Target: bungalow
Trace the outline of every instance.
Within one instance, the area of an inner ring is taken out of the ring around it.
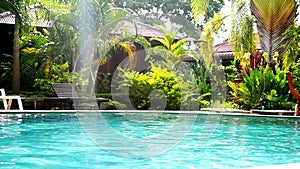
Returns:
[[[214,46],[214,55],[213,57],[219,60],[221,60],[221,62],[223,66],[227,66],[231,65],[231,63],[234,59],[234,43],[226,41],[226,42],[221,43]],[[189,62],[193,62],[195,61],[194,58],[188,56],[184,58],[183,61]],[[257,43],[257,50],[261,51],[261,48],[260,43]]]

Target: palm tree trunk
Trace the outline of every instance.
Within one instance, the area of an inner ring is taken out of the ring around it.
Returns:
[[[14,29],[13,51],[13,65],[12,70],[13,68],[12,83],[12,89],[14,93],[18,94],[20,90],[20,69],[19,46],[20,36],[19,38],[20,30],[20,24],[16,19]]]

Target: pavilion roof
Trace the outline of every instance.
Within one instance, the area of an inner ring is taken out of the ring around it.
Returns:
[[[147,24],[143,23],[139,21],[124,21],[122,22],[121,23],[120,28],[112,31],[112,34],[120,35],[123,32],[121,31],[125,31],[135,35],[140,35],[144,37],[155,37],[164,38],[165,36],[165,35],[161,30],[160,28]],[[178,35],[176,35],[175,39],[182,39],[185,37]]]
[[[119,28],[115,30],[112,31],[112,34],[121,35],[123,30],[127,31],[132,34],[138,34],[144,37],[157,37],[161,38],[165,37],[165,34],[157,27],[137,21],[129,22],[131,21],[123,21]],[[31,10],[30,14],[30,18],[34,18],[36,19],[32,19],[31,25],[33,25],[39,27],[50,27],[51,23],[43,18],[37,19],[35,16],[34,10]],[[12,25],[15,24],[15,15],[10,12],[5,12],[0,14],[0,24],[8,24]],[[182,39],[183,37],[176,35],[175,39]]]
[[[226,42],[228,41],[221,43],[214,46],[214,57],[217,58],[224,60],[233,60],[234,58],[234,43],[232,42]],[[190,56],[187,56],[182,59],[185,61],[190,62],[194,61],[194,58]],[[261,47],[259,42],[255,45],[257,46],[257,50],[261,50]],[[199,55],[202,57],[202,54]]]
[[[29,14],[31,21],[31,25],[39,27],[45,27],[43,28],[50,27],[50,26],[51,23],[47,20],[46,20],[41,17],[37,17],[37,15],[35,11],[35,8],[31,8]],[[15,23],[15,15],[9,11],[0,14],[0,24],[5,24],[14,25]]]

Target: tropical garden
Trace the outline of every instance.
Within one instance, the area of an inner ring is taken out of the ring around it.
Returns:
[[[179,110],[196,110],[207,107],[221,107],[243,109],[275,109],[294,110],[297,101],[290,92],[286,72],[291,72],[296,91],[300,91],[300,59],[299,54],[300,28],[297,22],[297,16],[298,2],[293,0],[238,0],[232,1],[231,10],[222,14],[221,9],[226,2],[222,0],[211,0],[153,1],[143,0],[139,1],[99,0],[0,0],[0,11],[5,12],[9,11],[15,15],[13,46],[13,53],[2,53],[0,61],[0,81],[1,87],[25,97],[38,97],[53,96],[53,92],[50,86],[51,82],[71,82],[78,86],[78,91],[86,95],[92,93],[99,97],[109,97],[112,101],[102,104],[102,109],[156,109]],[[229,17],[232,22],[231,31],[225,41],[230,44],[234,53],[231,64],[227,66],[222,65],[222,59],[214,56],[214,38],[226,29],[223,24]],[[125,29],[120,29],[124,20],[131,22],[135,20],[150,25],[163,33],[163,37],[147,37],[134,34]],[[116,76],[98,72],[99,68],[125,53],[128,60],[125,65],[118,67]],[[33,20],[43,20],[49,22],[49,26],[45,28],[39,28],[33,24]],[[140,56],[143,51],[143,60],[149,64],[141,70],[138,69]],[[112,30],[118,30],[119,34],[111,34]],[[153,107],[153,97],[155,103],[160,103]],[[87,58],[94,61],[86,63]],[[192,61],[185,61],[188,56]]]

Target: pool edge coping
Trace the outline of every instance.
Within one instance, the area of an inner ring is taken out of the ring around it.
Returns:
[[[166,110],[161,111],[153,110],[0,110],[0,114],[33,114],[64,113],[71,113],[69,114],[76,113],[83,113],[87,112],[94,113],[140,113],[138,112],[146,113],[144,112],[151,113],[156,113],[177,114],[189,114],[210,115],[214,115],[239,116],[260,117],[264,117],[285,118],[291,118],[300,119],[300,116],[281,115],[269,114],[271,115],[257,114],[252,114],[248,113],[251,111],[238,110],[234,110],[234,111],[224,109],[226,110],[218,110],[214,111],[210,110],[210,111],[205,110],[193,111],[186,111]]]

